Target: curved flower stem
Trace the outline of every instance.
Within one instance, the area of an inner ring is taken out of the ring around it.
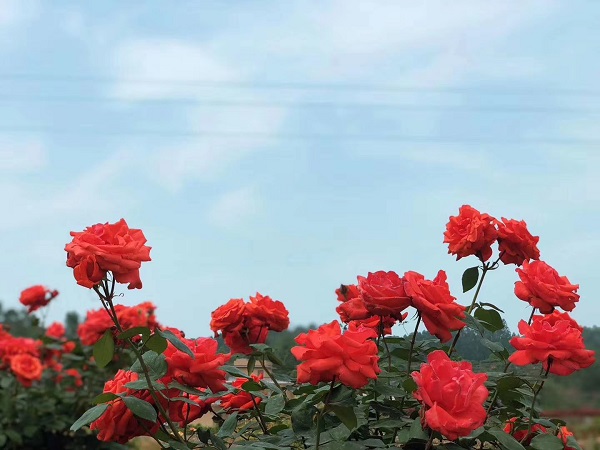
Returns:
[[[528,431],[526,435],[523,439],[524,440],[530,435],[532,428],[532,424],[534,409],[537,397],[543,387],[545,382],[548,377],[549,372],[552,362],[551,358],[549,358],[547,367],[544,374],[542,379],[537,387],[538,388],[534,387],[533,392],[533,396],[532,403],[529,416]],[[542,373],[543,371],[543,365],[542,367]]]
[[[432,429],[430,432],[430,436],[425,448],[425,450],[430,450],[432,448],[433,440],[434,435]]]
[[[270,434],[267,427],[266,423],[259,408],[254,396],[250,392],[250,396],[255,409],[257,413],[257,420],[264,434]]]
[[[498,388],[496,387],[494,394],[491,400],[487,410],[486,413],[486,421],[488,416],[489,418],[490,413],[494,406],[498,396],[499,392]],[[509,361],[507,361],[503,370],[503,373],[506,373],[511,364]]]
[[[391,371],[392,364],[391,355],[387,342],[385,338],[384,327],[384,317],[380,315],[379,334],[379,335],[383,341],[384,346],[386,351],[388,364],[388,372]]]
[[[172,421],[161,403],[153,384],[150,376],[148,367],[142,356],[142,354],[131,338],[125,339],[131,347],[136,357],[140,364],[148,386],[148,390],[153,400],[158,411],[167,422],[173,434],[173,438],[181,443],[185,442],[179,434],[175,425]],[[114,296],[115,279],[112,277],[110,289],[108,286],[108,280],[104,279],[101,285],[104,293],[100,293],[97,286],[93,288],[99,296],[104,307],[116,326],[117,330],[121,333],[124,331],[120,323],[112,301]]]
[[[417,314],[417,318],[418,317],[411,341],[408,358],[407,367],[407,376],[410,375],[412,359],[413,355],[414,347],[416,340],[416,338],[421,321],[421,316],[418,312]]]
[[[273,374],[267,367],[265,361],[265,357],[263,353],[260,360],[261,366],[264,371],[271,379],[275,385],[281,392],[285,394],[285,392],[283,388],[278,382]],[[287,400],[287,397],[286,399],[284,394],[284,399]]]
[[[531,323],[533,319],[533,317],[536,311],[536,307],[533,307],[531,314],[528,321],[528,325],[531,325]]]
[[[335,376],[331,382],[329,391],[324,402],[324,405],[321,411],[318,413],[317,418],[316,440],[315,445],[315,450],[318,450],[320,445],[320,439],[322,420],[321,422],[322,417],[326,411],[328,406],[329,401],[331,397],[335,383]]]
[[[484,263],[482,267],[482,274],[480,278],[472,301],[469,307],[466,312],[467,315],[470,315],[474,308],[479,294],[484,280],[487,273],[493,267],[495,263],[490,264]],[[457,331],[457,332],[449,350],[448,349],[448,354],[450,357],[454,350],[460,336],[462,329]]]

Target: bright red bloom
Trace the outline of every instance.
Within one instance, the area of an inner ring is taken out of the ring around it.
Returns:
[[[433,281],[427,280],[420,273],[409,271],[404,274],[404,285],[406,293],[410,298],[412,306],[418,311],[428,331],[432,334],[439,338],[441,342],[446,342],[452,339],[451,331],[461,330],[466,324],[462,320],[465,316],[466,307],[456,303],[456,298],[451,295],[447,281],[446,273],[441,269]]]
[[[199,338],[194,340],[181,337],[181,341],[191,350],[194,355],[193,360],[188,354],[183,352],[175,347],[169,342],[168,347],[164,353],[168,366],[167,376],[162,379],[164,383],[168,383],[172,380],[176,380],[180,383],[196,388],[207,388],[214,392],[226,390],[226,373],[219,368],[230,360],[230,354],[221,354],[217,353],[218,347],[218,342],[210,338]]]
[[[365,328],[355,331],[349,330],[342,334],[338,323],[334,321],[329,324],[322,326],[316,330],[312,330],[305,334],[300,334],[295,340],[300,346],[293,347],[291,351],[295,358],[301,362],[297,369],[299,383],[309,382],[311,384],[316,385],[321,382],[330,382],[335,379],[347,386],[357,389],[364,387],[372,379],[376,379],[381,370],[378,365],[379,358],[377,346],[372,339],[377,337],[377,333],[371,329]]]
[[[0,340],[0,362],[0,366],[4,364],[10,364],[10,360],[16,355],[25,354],[38,358],[40,357],[40,350],[43,344],[40,340],[35,340],[30,338],[18,337],[14,337],[10,336],[10,337]]]
[[[13,356],[10,360],[10,367],[19,382],[25,387],[31,387],[33,381],[37,381],[41,380],[43,372],[43,366],[39,358],[26,353],[22,353]]]
[[[128,289],[142,288],[139,272],[142,262],[151,261],[150,254],[151,247],[144,245],[147,241],[142,231],[138,229],[130,229],[124,219],[114,224],[97,224],[87,228],[82,232],[71,232],[72,242],[66,245],[65,249],[67,253],[67,266],[74,269],[74,275],[77,283],[85,287],[91,288],[99,284],[110,270],[116,281],[120,283],[128,283]]]
[[[130,307],[122,305],[115,305],[115,309],[119,322],[124,330],[127,330],[136,327],[147,327],[154,331],[158,324],[154,313],[156,308],[151,302],[146,302]],[[78,326],[78,335],[83,345],[90,346],[94,345],[103,335],[108,330],[113,330],[114,334],[118,334],[114,323],[108,314],[104,309],[87,311],[86,321]]]
[[[529,429],[527,420],[521,420],[520,425],[518,418],[514,417],[509,420],[504,428],[505,432],[511,435],[524,446],[530,445],[533,438],[538,434],[553,433],[553,431],[539,424],[533,424],[530,433],[528,434]],[[574,435],[567,427],[563,426],[559,427],[557,437],[563,441],[564,446],[564,450],[574,450],[576,449],[568,445],[568,438]]]
[[[440,433],[450,440],[454,440],[468,435],[474,430],[483,425],[486,419],[486,412],[483,405],[490,393],[484,384],[487,379],[487,374],[477,374],[473,372],[471,362],[453,362],[443,350],[436,350],[428,355],[428,363],[422,364],[419,372],[415,371],[411,374],[418,387],[414,394],[415,398],[423,404],[425,409],[424,420],[426,426]]]
[[[249,345],[254,344],[265,343],[270,329],[276,332],[283,331],[289,327],[289,313],[281,301],[275,301],[268,297],[257,293],[255,297],[250,296],[250,302],[246,303],[241,299],[232,299],[211,313],[211,329],[217,337],[219,330],[233,353],[250,354],[255,351]]]
[[[45,306],[60,293],[56,290],[51,290],[41,285],[36,285],[26,289],[21,292],[19,300],[24,306],[28,307],[28,314],[40,308]]]
[[[449,243],[449,248],[448,253],[456,255],[458,259],[472,255],[476,255],[480,260],[485,261],[491,257],[492,253],[491,245],[497,240],[497,231],[495,226],[496,220],[492,216],[482,213],[468,205],[463,205],[459,210],[459,216],[450,216],[444,235],[444,243]]]
[[[70,377],[70,383],[76,387],[82,387],[83,385],[82,377],[80,373],[77,369],[73,368],[66,370],[58,375],[55,381],[60,384],[66,377]]]
[[[362,320],[370,318],[374,316],[367,309],[357,285],[341,285],[340,288],[335,291],[338,301],[342,302],[336,309],[343,323],[347,323],[353,320]]]
[[[157,431],[160,426],[158,422],[152,423],[134,416],[130,409],[127,407],[122,399],[118,398],[109,402],[107,409],[101,417],[90,424],[90,429],[100,431],[97,437],[100,441],[113,442],[124,444],[135,437],[149,434],[141,423],[145,423],[145,427],[153,434]],[[131,397],[136,397],[149,403],[154,404],[151,394],[146,390],[134,390],[126,387],[126,383],[137,381],[139,377],[138,373],[120,370],[115,375],[113,379],[106,382],[102,393],[125,394]]]
[[[59,322],[54,322],[47,329],[45,334],[49,337],[58,340],[60,340],[65,337],[65,333],[66,333],[64,325]]]
[[[535,261],[531,262],[525,261],[522,268],[515,269],[521,281],[515,283],[515,294],[518,298],[527,302],[544,314],[549,314],[553,312],[555,307],[559,307],[566,311],[572,311],[575,307],[575,303],[579,301],[580,297],[576,292],[580,286],[571,283],[566,276],[560,276],[556,270],[543,261]]]
[[[548,369],[549,360],[551,363],[549,372],[558,375],[566,376],[576,371],[591,366],[595,361],[595,351],[585,349],[582,333],[583,329],[566,313],[555,311],[551,314],[543,316],[537,315],[533,317],[533,321],[530,326],[524,321],[519,322],[519,332],[524,336],[511,338],[510,344],[517,350],[509,358],[510,363],[521,366],[542,362],[544,369]]]
[[[537,246],[539,240],[539,236],[533,236],[528,230],[525,222],[510,219],[502,218],[502,222],[498,222],[498,236],[500,259],[504,264],[512,264],[521,265],[525,261],[534,260],[538,260],[540,256],[540,252]]]
[[[220,401],[222,408],[228,412],[239,411],[246,411],[254,408],[254,404],[259,405],[261,402],[261,398],[254,396],[250,393],[242,390],[243,384],[247,382],[248,378],[238,378],[232,383],[232,387],[240,391],[239,392],[227,394],[221,397]],[[252,380],[259,383],[263,378],[263,374],[258,375],[251,375]]]
[[[362,320],[352,320],[348,322],[348,331],[359,331],[364,328],[372,329],[374,331],[379,335],[380,331],[383,336],[392,334],[392,327],[396,324],[397,320],[393,318],[388,316],[384,317],[376,316],[372,316]],[[402,321],[404,321],[408,315],[406,312],[402,317]],[[383,330],[381,330],[382,326],[383,325]],[[381,323],[383,318],[383,324]]]
[[[402,321],[402,311],[410,305],[410,300],[404,289],[404,280],[392,271],[389,272],[379,271],[374,273],[368,273],[367,277],[358,276],[358,288],[368,311],[373,315],[385,316],[389,316]]]

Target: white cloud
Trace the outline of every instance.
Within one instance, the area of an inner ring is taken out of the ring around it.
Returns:
[[[262,201],[254,188],[250,187],[243,187],[223,194],[216,202],[208,212],[208,220],[219,227],[231,228],[239,225],[258,213],[262,207]]]
[[[34,172],[38,171],[46,166],[48,161],[48,156],[45,148],[41,140],[35,138],[25,139],[16,139],[5,136],[0,138],[0,171],[5,171],[9,173],[15,173]]]

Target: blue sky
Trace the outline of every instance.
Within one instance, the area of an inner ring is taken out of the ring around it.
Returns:
[[[442,242],[445,223],[465,203],[493,215],[525,220],[540,239],[542,258],[581,287],[582,298],[573,316],[584,325],[600,325],[595,260],[599,248],[600,162],[598,59],[600,4],[593,2],[541,1],[474,1],[372,2],[322,1],[272,2],[150,1],[145,3],[0,0],[0,197],[3,260],[0,272],[0,298],[5,306],[17,306],[19,291],[33,284],[45,284],[62,292],[48,310],[48,320],[61,319],[66,312],[100,307],[91,292],[76,285],[64,261],[69,232],[92,224],[125,218],[131,227],[143,229],[151,245],[153,261],[142,266],[143,291],[124,291],[124,304],[153,300],[162,323],[184,329],[190,335],[207,335],[210,312],[228,299],[262,293],[285,302],[293,324],[321,323],[335,319],[335,288],[373,270],[417,271],[432,279],[440,268],[448,272],[451,289],[463,305],[471,301],[460,289],[460,275],[474,260],[455,262]],[[511,293],[516,276],[511,265],[492,274],[481,296],[505,309],[511,327],[528,314],[527,305]]]

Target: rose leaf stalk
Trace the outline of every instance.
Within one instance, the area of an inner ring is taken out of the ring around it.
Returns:
[[[141,353],[131,337],[126,339],[131,347],[138,361],[143,372],[148,386],[148,390],[159,412],[166,421],[173,434],[174,439],[180,442],[184,442],[182,438],[179,434],[175,425],[162,405],[159,399],[149,374],[149,369],[144,360]],[[106,277],[101,285],[104,292],[103,296],[95,286],[94,289],[100,297],[102,303],[120,333],[124,331],[119,321],[112,301],[114,296],[115,281],[113,276],[111,280],[111,284],[110,289]],[[108,304],[109,309],[105,304]]]
[[[492,268],[495,263],[491,264],[484,263],[482,267],[482,274],[478,282],[474,296],[470,305],[466,312],[467,315],[470,315],[474,308],[479,294],[484,280],[486,275],[489,270],[494,270],[490,268]],[[459,338],[461,334],[462,329],[458,330],[450,347],[448,351],[448,355],[451,356],[454,350]]]

